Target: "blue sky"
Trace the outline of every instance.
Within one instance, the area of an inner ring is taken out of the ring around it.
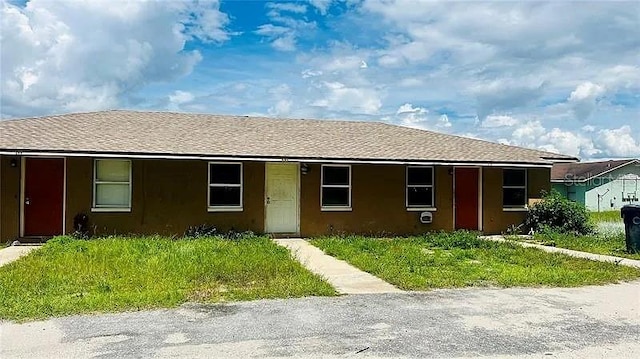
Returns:
[[[248,1],[2,1],[2,68],[0,114],[6,118],[119,108],[303,118],[327,118],[380,121],[576,155],[584,159],[640,157],[640,2],[510,2],[448,2],[409,0],[317,0],[286,2]]]

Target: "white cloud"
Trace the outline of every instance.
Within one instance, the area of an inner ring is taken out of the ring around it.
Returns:
[[[615,65],[615,66],[605,69],[598,77],[603,84],[608,88],[633,88],[638,89],[640,86],[640,67],[629,65]]]
[[[543,126],[540,121],[528,121],[517,128],[513,132],[512,137],[516,144],[525,146],[529,147],[533,147],[537,139],[541,136],[545,134],[546,130]]]
[[[626,125],[616,129],[604,129],[599,131],[596,140],[599,146],[609,155],[615,157],[629,157],[640,158],[640,137],[634,135],[630,126]]]
[[[3,1],[0,10],[2,59],[1,80],[3,116],[28,116],[47,113],[92,110],[118,107],[122,97],[151,82],[170,81],[189,74],[202,57],[199,51],[185,51],[185,43],[194,38],[208,42],[225,41],[229,36],[224,28],[228,21],[227,16],[220,11],[218,1],[163,2],[158,1],[119,3],[117,7],[106,1],[57,1],[31,0],[22,8]]]
[[[265,37],[271,44],[274,49],[279,51],[290,52],[295,51],[298,37],[302,34],[316,28],[315,22],[307,21],[299,16],[307,12],[307,5],[296,3],[268,3],[264,6],[268,9],[267,16],[272,23],[260,25],[254,33]]]
[[[578,85],[574,91],[570,94],[569,101],[581,101],[589,99],[594,99],[603,94],[606,90],[601,86],[590,82],[586,82]]]
[[[590,133],[583,130],[564,130],[557,128],[548,129],[544,127],[540,121],[534,120],[519,125],[511,134],[511,138],[501,138],[497,141],[501,143],[532,148],[584,158],[589,158],[607,156],[614,156],[610,151],[595,144]]]
[[[424,108],[418,107],[414,108],[412,104],[408,103],[404,103],[406,104],[401,105],[396,112],[397,115],[406,114],[420,114],[420,115],[429,113],[428,112],[428,110]]]
[[[316,70],[306,69],[301,72],[301,74],[303,79],[319,76],[320,76],[324,73],[322,71]]]
[[[264,24],[259,26],[255,33],[259,35],[266,36],[280,36],[286,34],[290,31],[289,28],[281,26],[277,26],[272,24]]]
[[[452,127],[452,125],[447,115],[445,114],[439,116],[436,127],[439,128],[447,128]]]
[[[194,100],[195,96],[191,93],[186,91],[176,90],[174,93],[168,96],[169,102],[169,108],[172,109],[179,109],[180,105],[188,103]]]
[[[403,78],[398,84],[399,86],[404,87],[418,87],[424,84],[424,82],[422,80],[414,78]]]
[[[287,33],[286,35],[279,37],[274,40],[273,39],[272,45],[274,49],[282,51],[295,51],[296,47],[296,41],[295,36],[291,33]]]
[[[299,14],[303,14],[307,12],[307,6],[303,4],[297,3],[267,3],[266,6],[271,9],[276,10],[279,12],[290,12]]]
[[[591,139],[575,132],[569,131],[564,131],[557,128],[553,128],[541,136],[537,141],[539,148],[553,152],[571,155],[574,156],[583,156],[590,157],[601,152],[601,151],[595,148]]]
[[[318,64],[321,69],[326,72],[338,72],[348,70],[350,71],[365,68],[367,68],[367,64],[360,56],[356,55],[351,55],[345,56],[337,55],[333,56],[327,61],[322,60],[322,62]]]
[[[576,118],[583,120],[589,117],[596,107],[598,99],[604,94],[606,90],[603,86],[587,81],[578,85],[574,91],[572,91],[567,101],[571,105]]]
[[[497,110],[506,110],[524,107],[536,101],[544,94],[546,84],[538,79],[525,77],[516,79],[510,78],[497,79],[492,81],[488,81],[480,82],[470,87],[470,93],[474,95],[477,100],[477,113],[480,118],[484,118]]]
[[[273,106],[269,108],[268,113],[273,116],[282,117],[284,117],[290,114],[292,107],[293,103],[289,100],[278,100],[276,104]]]
[[[412,95],[424,102],[423,90],[430,89],[429,98],[433,98],[435,94],[448,100],[450,107],[460,107],[465,100],[474,108],[481,119],[492,114],[517,110],[540,113],[542,109],[575,90],[579,82],[590,82],[606,89],[608,98],[620,90],[637,91],[640,86],[640,68],[637,63],[638,43],[627,35],[637,31],[638,24],[637,13],[640,7],[637,3],[588,2],[576,9],[571,2],[454,2],[407,0],[364,0],[361,12],[377,17],[378,21],[368,20],[379,25],[387,44],[376,51],[377,63],[391,73],[405,75],[423,75],[424,83],[417,86]],[[589,98],[554,109],[564,112],[562,116],[588,117],[601,104],[595,99]],[[405,100],[409,98],[406,89],[399,97]],[[573,14],[568,18],[562,14]],[[475,104],[469,103],[474,98]]]
[[[430,111],[423,107],[415,107],[409,103],[405,103],[399,107],[393,117],[389,116],[385,118],[388,121],[402,126],[423,129],[443,131],[448,132],[448,129],[452,126],[446,114],[438,115],[430,115]]]
[[[342,83],[337,82],[323,82],[321,87],[324,92],[324,97],[312,102],[310,105],[325,108],[328,110],[337,112],[346,111],[362,114],[374,114],[378,112],[382,105],[382,103],[379,95],[374,89],[368,88],[349,87]]]
[[[267,110],[268,114],[272,116],[282,117],[286,117],[292,113],[293,107],[293,102],[291,99],[292,91],[290,87],[286,84],[282,84],[272,88],[268,91],[276,103]]]
[[[481,123],[481,127],[487,128],[504,127],[508,127],[513,126],[519,123],[519,121],[511,116],[503,115],[488,115]]]
[[[325,15],[327,12],[333,1],[334,0],[309,0],[310,3],[317,9],[320,14]]]

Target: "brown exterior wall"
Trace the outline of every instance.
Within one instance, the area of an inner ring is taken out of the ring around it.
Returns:
[[[438,230],[453,230],[453,206],[452,177],[449,173],[450,167],[435,167],[435,205],[437,210],[433,214],[433,224],[422,224],[419,220],[419,212],[407,211],[405,202],[406,190],[405,185],[406,167],[402,165],[352,165],[352,211],[329,212],[321,211],[320,195],[321,164],[309,165],[309,173],[301,176],[301,236],[315,236],[332,233],[397,234],[412,234]]]
[[[245,162],[243,166],[243,212],[207,212],[208,165],[206,161],[152,160],[132,160],[132,212],[126,213],[91,212],[93,185],[93,158],[67,158],[67,179],[66,232],[73,232],[73,217],[80,212],[89,215],[92,232],[97,235],[120,234],[150,234],[181,235],[190,225],[211,224],[223,230],[233,229],[264,232],[264,206],[265,164],[260,162]],[[453,177],[450,173],[453,168],[446,166],[435,166],[435,208],[432,225],[419,223],[419,211],[407,211],[405,204],[405,181],[406,167],[402,165],[372,165],[358,164],[352,166],[352,211],[321,212],[320,199],[321,164],[310,164],[308,173],[300,176],[300,235],[309,237],[334,233],[387,234],[407,235],[440,230],[453,230]],[[15,240],[19,235],[20,161],[18,157],[0,156],[0,241]],[[505,212],[502,208],[502,168],[486,167],[482,169],[483,192],[483,227],[485,233],[502,233],[511,225],[522,223],[527,212]],[[539,198],[542,190],[550,190],[550,169],[528,169],[528,198]],[[18,159],[18,167],[10,167],[11,158]]]
[[[17,239],[19,235],[19,231],[20,221],[19,216],[20,194],[20,184],[21,162],[19,157],[5,156],[0,156],[0,243],[11,241]],[[11,159],[16,160],[17,166],[11,168]]]
[[[89,214],[91,229],[99,235],[136,233],[147,234],[181,235],[190,226],[202,224],[211,224],[222,230],[236,229],[262,232],[264,227],[264,163],[256,162],[246,162],[243,166],[244,193],[243,198],[244,212],[207,212],[208,170],[208,163],[204,161],[148,160],[132,160],[132,212],[126,213],[91,212],[93,187],[92,182],[93,158],[67,158],[67,209],[66,214],[67,232],[73,231],[73,217],[79,213]]]
[[[502,207],[502,168],[486,167],[483,170],[483,225],[484,233],[489,234],[498,234],[504,232],[510,225],[520,225],[524,220],[526,216],[526,211],[504,211]],[[530,168],[527,172],[527,195],[529,199],[534,198],[541,198],[543,191],[549,192],[550,188],[550,168]]]

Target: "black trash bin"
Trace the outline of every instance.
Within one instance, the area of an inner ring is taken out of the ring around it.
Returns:
[[[626,241],[626,247],[628,252],[633,253],[640,253],[640,205],[626,205],[622,207],[621,212],[621,216],[623,219],[625,225]]]

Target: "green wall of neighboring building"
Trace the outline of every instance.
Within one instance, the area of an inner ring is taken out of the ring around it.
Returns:
[[[560,193],[564,196],[576,202],[586,205],[585,201],[586,187],[579,185],[567,185],[563,183],[553,183],[552,188]]]
[[[605,211],[618,210],[623,206],[627,204],[640,204],[640,166],[636,165],[629,165],[598,177],[594,178],[585,182],[579,182],[574,184],[556,183],[552,183],[552,188],[556,190],[566,197],[579,203],[584,204],[590,211]]]

